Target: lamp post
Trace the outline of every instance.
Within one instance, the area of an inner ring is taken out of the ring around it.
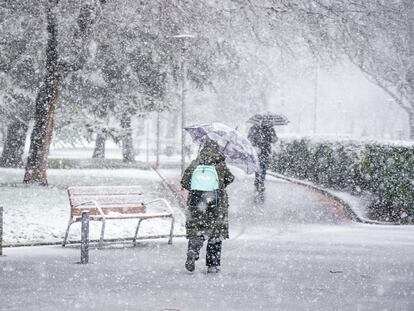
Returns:
[[[343,115],[344,111],[343,108],[343,104],[342,100],[337,100],[336,103],[336,115],[335,133],[336,137],[341,136],[346,132],[345,129],[345,127],[343,125],[343,121],[345,116]],[[341,132],[341,135],[338,134]]]
[[[316,66],[315,70],[314,89],[314,98],[313,117],[313,134],[316,135],[317,129],[317,115],[319,96],[319,72],[320,68],[319,67],[319,62]]]
[[[155,166],[157,170],[159,168],[160,158],[160,112],[161,111],[157,110],[156,121],[156,162]]]
[[[181,84],[181,175],[183,175],[185,168],[185,137],[186,115],[186,104],[187,82],[187,71],[185,57],[185,53],[187,48],[188,40],[197,37],[190,34],[179,34],[171,37],[177,40],[181,43],[181,79],[182,77]]]
[[[181,69],[182,67],[182,76],[181,97],[181,176],[183,176],[185,168],[185,147],[186,145],[185,140],[186,110],[185,99],[187,90],[186,85],[186,64],[184,58],[182,58]]]
[[[387,129],[387,133],[383,134],[383,139],[385,135],[387,139],[391,139],[394,138],[395,140],[394,132],[398,132],[398,128],[395,127],[395,124],[398,124],[398,122],[395,122],[396,118],[395,111],[399,112],[398,111],[393,109],[395,104],[394,100],[392,99],[388,99],[387,102],[386,114],[382,124],[386,125],[384,124],[390,125]],[[385,126],[384,126],[382,128],[384,133],[386,128]]]

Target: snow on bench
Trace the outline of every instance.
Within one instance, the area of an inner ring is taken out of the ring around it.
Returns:
[[[140,199],[142,194],[140,186],[83,186],[81,187],[69,187],[67,190],[69,198],[70,208],[70,218],[62,245],[64,247],[67,242],[70,227],[73,223],[81,221],[81,216],[83,211],[89,211],[90,220],[102,221],[101,233],[99,243],[100,248],[103,246],[106,220],[113,219],[119,220],[122,219],[138,219],[138,223],[135,232],[133,243],[135,247],[141,221],[156,218],[171,218],[171,224],[168,244],[172,244],[173,230],[175,221],[172,209],[169,203],[164,198],[159,198],[148,202],[142,203]],[[157,213],[147,213],[146,207],[155,203],[161,203],[166,207],[166,211]]]

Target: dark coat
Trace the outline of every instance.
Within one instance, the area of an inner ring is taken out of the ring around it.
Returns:
[[[269,126],[253,125],[250,129],[248,134],[248,138],[254,147],[257,147],[259,150],[258,155],[260,163],[265,161],[266,165],[270,158],[271,150],[271,145],[277,141],[277,136],[275,130]]]
[[[228,211],[228,196],[226,190],[226,186],[234,181],[234,177],[226,165],[224,156],[218,150],[218,145],[208,145],[201,150],[197,159],[193,161],[185,171],[182,178],[181,183],[182,187],[190,191],[187,203],[188,211],[186,223],[187,238],[194,238],[201,235],[207,236],[210,238],[216,238],[221,240],[229,238]],[[199,210],[196,206],[192,206],[191,202],[193,194],[191,190],[191,178],[194,170],[199,164],[208,165],[215,165],[219,180],[218,201],[217,206],[209,207],[205,210]]]

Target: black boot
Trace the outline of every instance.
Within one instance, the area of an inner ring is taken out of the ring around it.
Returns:
[[[220,271],[221,257],[222,241],[214,239],[209,239],[207,246],[206,257],[207,272],[210,273],[217,273]]]
[[[209,266],[207,269],[207,273],[216,273],[220,272],[220,267],[218,266]]]
[[[263,204],[265,200],[265,197],[264,192],[260,191],[262,192],[256,192],[255,195],[254,199],[254,203],[259,204]]]
[[[199,253],[204,241],[204,237],[203,236],[189,239],[188,244],[187,259],[185,263],[185,267],[189,272],[193,272],[195,269],[195,262],[199,257]]]
[[[189,272],[193,272],[195,269],[195,264],[196,258],[195,254],[191,251],[189,251],[187,255],[187,259],[185,263],[185,267]]]

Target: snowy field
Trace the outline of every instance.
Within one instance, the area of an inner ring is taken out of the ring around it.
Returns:
[[[66,189],[70,186],[101,185],[136,185],[142,187],[142,203],[158,197],[170,199],[169,195],[157,174],[151,170],[126,169],[108,170],[48,170],[49,187],[22,185],[24,170],[1,168],[0,173],[0,203],[4,208],[4,244],[17,244],[51,242],[61,242],[69,219],[70,208]],[[119,238],[132,237],[136,226],[136,220],[112,220],[107,223],[105,238]],[[156,219],[148,221],[144,221],[140,230],[140,235],[151,235],[168,234],[170,220],[160,219]],[[185,233],[183,226],[183,216],[181,210],[175,209],[178,220],[174,234],[181,234]],[[71,226],[69,240],[80,240],[80,223],[76,223]],[[101,222],[91,222],[91,239],[98,239]]]
[[[218,275],[207,275],[203,252],[193,275],[184,270],[186,243],[185,238],[176,238],[173,245],[167,245],[166,240],[143,241],[134,249],[127,244],[108,247],[103,250],[90,250],[90,265],[79,265],[80,248],[73,246],[64,249],[55,246],[5,249],[6,256],[0,259],[0,310],[179,310],[414,310],[414,226],[385,226],[352,223],[327,199],[303,187],[272,178],[268,178],[266,204],[255,207],[252,198],[253,194],[252,179],[236,170],[236,182],[230,186],[230,218],[231,238],[223,243],[222,270]],[[96,172],[92,179],[102,184],[109,183],[120,184],[124,178],[141,183],[153,196],[164,192],[156,178],[150,171],[120,170]],[[61,200],[67,200],[62,187],[76,179],[90,185],[90,171],[65,173],[64,184],[58,183],[62,171],[50,171],[50,183],[56,185],[56,192],[62,191]],[[163,174],[173,179],[177,172],[163,170]],[[50,206],[60,203],[57,195]]]

